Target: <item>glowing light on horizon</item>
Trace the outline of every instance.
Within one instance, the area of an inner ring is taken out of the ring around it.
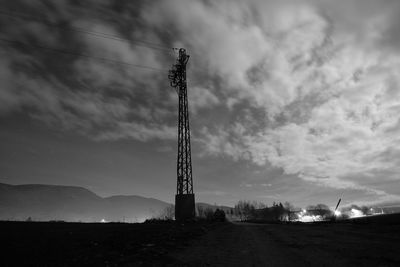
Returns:
[[[356,218],[365,216],[361,210],[358,210],[353,208],[351,209],[350,218]]]
[[[298,214],[298,219],[295,221],[304,222],[312,222],[321,221],[323,220],[322,216],[318,215],[305,215],[307,214],[307,210],[306,209],[302,209]]]
[[[304,216],[299,216],[299,221],[304,222],[311,222],[322,221],[322,216],[316,215],[302,215]]]

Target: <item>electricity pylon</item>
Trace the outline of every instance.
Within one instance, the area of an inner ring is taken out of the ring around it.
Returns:
[[[177,167],[177,192],[175,198],[175,216],[176,220],[186,220],[193,219],[195,215],[195,204],[193,188],[191,154],[190,135],[189,116],[187,90],[186,71],[186,66],[189,59],[189,55],[187,55],[185,49],[181,48],[176,62],[170,71],[168,76],[171,86],[175,88],[179,97],[178,128],[178,144]]]

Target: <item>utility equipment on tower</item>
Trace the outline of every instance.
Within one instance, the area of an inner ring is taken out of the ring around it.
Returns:
[[[187,93],[186,66],[190,56],[186,54],[186,50],[180,47],[178,57],[176,63],[169,72],[168,78],[169,78],[171,86],[175,88],[179,97],[178,128],[178,144],[177,167],[177,192],[175,198],[175,219],[180,221],[193,219],[195,216],[195,200],[193,190],[191,152],[189,118],[188,100]]]

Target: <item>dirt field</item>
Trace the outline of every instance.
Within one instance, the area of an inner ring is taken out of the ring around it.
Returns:
[[[0,239],[3,244],[0,266],[400,266],[400,224],[354,223],[324,224],[257,224],[241,223],[207,224],[203,223],[183,225],[171,223],[157,224],[83,224],[61,223],[24,223],[0,222]]]
[[[220,231],[212,231],[181,252],[173,254],[181,265],[196,266],[400,266],[400,225],[318,224],[279,225],[275,224],[252,224],[245,223],[228,225]]]
[[[0,262],[0,267],[13,266],[117,266],[163,266],[167,264],[173,266],[174,260],[168,256],[168,252],[189,246],[191,240],[198,238],[208,232],[218,228],[219,224],[200,223],[183,225],[174,223],[129,224],[117,223],[68,223],[34,222],[0,222],[0,239],[2,243]]]

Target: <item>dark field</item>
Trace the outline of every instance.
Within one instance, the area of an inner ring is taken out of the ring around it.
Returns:
[[[173,223],[129,224],[119,223],[74,223],[52,222],[0,222],[0,238],[3,247],[0,259],[0,266],[136,266],[163,265],[172,262],[166,252],[187,246],[191,240],[218,226],[217,224],[194,223],[184,225]]]
[[[291,224],[209,223],[194,223],[184,225],[173,223],[137,224],[99,224],[14,222],[0,222],[0,236],[3,246],[0,266],[400,266],[400,232],[399,215],[389,215],[382,217],[363,219],[342,223]]]

